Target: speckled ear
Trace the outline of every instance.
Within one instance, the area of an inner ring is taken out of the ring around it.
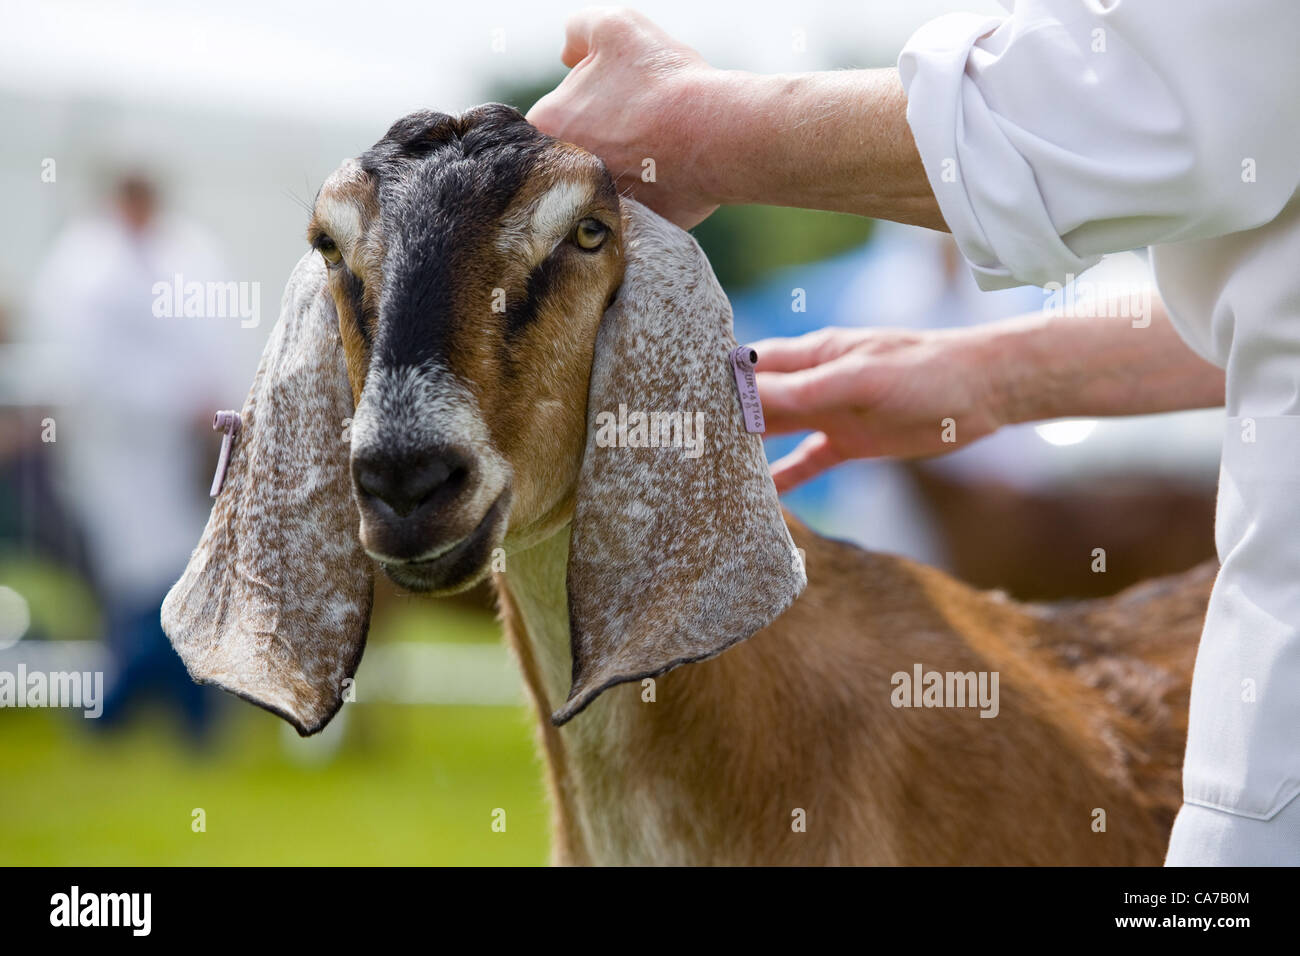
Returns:
[[[568,579],[573,668],[572,687],[566,704],[551,718],[556,725],[568,721],[611,685],[657,675],[679,665],[711,658],[766,626],[791,604],[806,584],[802,563],[785,524],[759,435],[747,433],[729,355],[735,347],[730,306],[701,249],[691,236],[634,201],[623,200],[626,279],[598,329],[588,401],[588,436],[571,534]],[[682,425],[674,442],[671,428]]]
[[[373,567],[358,541],[358,514],[352,494],[345,422],[354,413],[336,314],[326,287],[321,257],[311,252],[298,263],[285,290],[280,318],[267,344],[231,449],[226,475],[205,530],[183,574],[162,605],[162,625],[196,682],[215,684],[284,717],[305,736],[321,729],[341,707],[346,680],[354,676],[365,644],[372,598]]]

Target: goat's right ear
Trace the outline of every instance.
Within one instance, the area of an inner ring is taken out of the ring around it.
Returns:
[[[354,676],[366,641],[372,599],[373,565],[358,541],[359,518],[352,492],[345,427],[354,410],[337,319],[319,255],[312,252],[299,261],[285,291],[280,319],[272,332],[242,414],[222,485],[201,539],[182,576],[166,597],[162,610],[162,625],[195,681],[220,686],[287,719],[303,736],[320,730],[342,706],[347,680]]]
[[[681,664],[709,659],[766,626],[792,603],[806,583],[802,562],[785,524],[759,435],[747,431],[730,357],[735,348],[730,305],[701,249],[690,235],[632,200],[623,199],[626,278],[598,329],[588,397],[588,438],[577,491],[567,572],[573,676],[569,699],[551,719],[561,725],[614,684],[655,676]],[[651,413],[677,418],[679,443],[647,448],[645,420],[638,427],[630,418]]]

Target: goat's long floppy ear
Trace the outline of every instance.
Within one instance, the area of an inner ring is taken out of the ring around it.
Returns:
[[[588,435],[571,535],[568,576],[573,675],[569,700],[551,719],[564,724],[609,686],[660,674],[678,665],[710,658],[766,626],[791,604],[806,584],[802,563],[785,525],[759,435],[747,432],[729,355],[735,347],[730,306],[695,239],[639,204],[623,200],[626,276],[598,331],[588,399]],[[669,423],[670,434],[655,442],[653,412]],[[675,443],[670,430],[680,421],[683,426]]]
[[[343,436],[353,409],[337,319],[319,256],[311,252],[297,264],[284,294],[281,317],[271,335],[245,405],[224,480],[203,535],[182,576],[167,595],[162,610],[162,625],[195,681],[217,685],[282,716],[305,735],[319,731],[341,707],[346,680],[356,673],[368,629],[373,587],[373,567],[358,541],[358,516],[349,479],[349,445]]]

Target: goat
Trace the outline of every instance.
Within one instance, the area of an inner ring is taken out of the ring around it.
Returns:
[[[538,713],[554,817],[553,860],[573,864],[1159,864],[1176,807],[1191,665],[1214,568],[1146,583],[1108,600],[1044,607],[975,591],[930,568],[819,537],[780,509],[759,436],[747,430],[728,355],[735,349],[729,305],[694,239],[618,192],[603,164],[585,151],[542,135],[512,109],[491,104],[456,117],[424,111],[399,120],[373,148],[333,173],[318,195],[308,233],[313,249],[296,266],[249,398],[221,492],[199,546],[163,606],[163,624],[194,679],[223,686],[313,734],[339,710],[364,648],[376,563],[401,586],[443,595],[493,576],[504,629]],[[703,413],[703,455],[649,439],[636,412]],[[952,685],[998,690],[991,707],[946,706],[928,672],[961,675]]]

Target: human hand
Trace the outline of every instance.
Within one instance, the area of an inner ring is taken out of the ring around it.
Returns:
[[[782,493],[849,459],[883,456],[910,458],[941,454],[966,445],[1000,427],[1004,421],[986,372],[984,340],[979,329],[911,330],[864,328],[828,328],[796,338],[766,340],[752,344],[759,357],[757,381],[769,434],[812,430],[794,451],[771,465],[776,489]],[[945,442],[945,419],[952,419],[954,441]]]
[[[569,18],[561,60],[572,69],[559,86],[533,105],[526,118],[544,132],[583,147],[603,159],[619,187],[681,227],[692,228],[718,207],[704,180],[710,158],[697,156],[700,138],[691,135],[691,130],[708,121],[714,108],[706,93],[719,74],[697,52],[673,39],[644,16],[631,10],[591,7]],[[653,160],[653,180],[648,169],[646,161]]]

